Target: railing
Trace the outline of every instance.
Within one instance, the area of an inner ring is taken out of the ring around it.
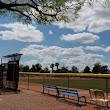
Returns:
[[[40,90],[37,90],[39,85],[40,84],[47,83],[54,84],[58,86],[64,86],[69,88],[86,89],[86,90],[93,89],[100,89],[106,92],[106,96],[108,96],[108,92],[110,92],[110,75],[108,74],[88,74],[90,73],[86,74],[80,73],[81,74],[77,73],[78,74],[72,73],[33,73],[25,72],[23,73],[24,72],[20,73],[20,76],[19,87],[24,87],[22,88],[29,89],[38,91]],[[42,90],[41,88],[40,92]]]

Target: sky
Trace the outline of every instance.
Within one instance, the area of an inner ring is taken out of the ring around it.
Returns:
[[[58,62],[57,63],[61,64],[58,66],[62,67],[64,66],[69,68],[70,70],[72,66],[76,66],[78,67],[80,71],[84,69],[86,65],[87,66],[88,66],[92,69],[95,63],[99,62],[103,65],[108,65],[108,66],[110,70],[110,8],[109,4],[106,4],[106,8],[105,8],[99,3],[95,3],[93,7],[90,7],[86,4],[79,13],[79,17],[75,20],[76,21],[72,20],[68,23],[60,22],[55,22],[50,25],[39,25],[34,23],[32,24],[27,25],[17,21],[17,20],[13,18],[9,15],[4,17],[0,17],[0,57],[4,56],[5,55],[16,53],[22,53],[23,55],[20,60],[20,64],[32,66],[30,65],[40,63],[44,69],[46,67],[50,68],[50,64]],[[71,13],[69,13],[68,16],[71,16]]]

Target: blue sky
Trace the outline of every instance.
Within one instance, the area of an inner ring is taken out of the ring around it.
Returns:
[[[4,17],[0,17],[0,56],[3,56],[8,54],[17,53],[22,53],[23,55],[21,59],[20,63],[24,65],[30,65],[35,64],[40,62],[44,69],[44,67],[49,67],[50,69],[50,64],[58,62],[60,65],[60,67],[65,66],[69,68],[73,66],[78,66],[79,70],[83,70],[85,66],[89,66],[92,68],[95,63],[99,62],[103,65],[108,65],[110,68],[110,9],[107,5],[105,10],[100,4],[96,3],[93,8],[91,8],[86,5],[83,7],[79,14],[79,18],[74,21],[72,20],[71,19],[69,23],[57,22],[52,23],[54,24],[48,25],[42,25],[34,24],[26,25],[22,23],[15,20],[15,19],[10,16]],[[71,16],[71,13],[68,13],[69,16]]]

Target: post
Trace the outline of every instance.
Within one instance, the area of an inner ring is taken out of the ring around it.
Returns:
[[[2,64],[2,58],[1,56],[1,60],[0,71],[0,86],[2,87],[0,91],[0,96],[2,91],[3,85],[3,77]],[[0,100],[2,100],[1,98]]]
[[[69,88],[69,79],[70,79],[68,75],[68,90]]]
[[[43,75],[43,85],[45,82],[45,75]]]
[[[108,79],[106,77],[106,97],[108,97]],[[108,101],[107,103],[107,108],[108,106]]]
[[[2,64],[2,56],[1,58],[1,66]]]
[[[27,89],[29,90],[29,74],[27,75],[28,77],[28,85]]]

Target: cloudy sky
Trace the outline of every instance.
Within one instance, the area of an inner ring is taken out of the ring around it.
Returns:
[[[99,62],[103,65],[108,65],[110,68],[110,9],[107,5],[105,10],[101,5],[101,4],[96,3],[93,8],[91,8],[86,5],[84,6],[80,12],[80,15],[78,19],[74,21],[70,21],[69,23],[57,22],[56,22],[51,25],[40,25],[34,24],[26,25],[22,23],[17,21],[13,18],[9,16],[5,17],[0,17],[0,56],[3,56],[8,54],[17,53],[22,53],[23,55],[21,59],[20,63],[24,65],[30,65],[34,64],[39,63],[44,67],[50,67],[50,64],[58,62],[60,65],[60,67],[65,66],[71,68],[72,66],[76,66],[80,69],[78,70],[83,70],[85,66],[89,65],[92,69],[94,63]]]

